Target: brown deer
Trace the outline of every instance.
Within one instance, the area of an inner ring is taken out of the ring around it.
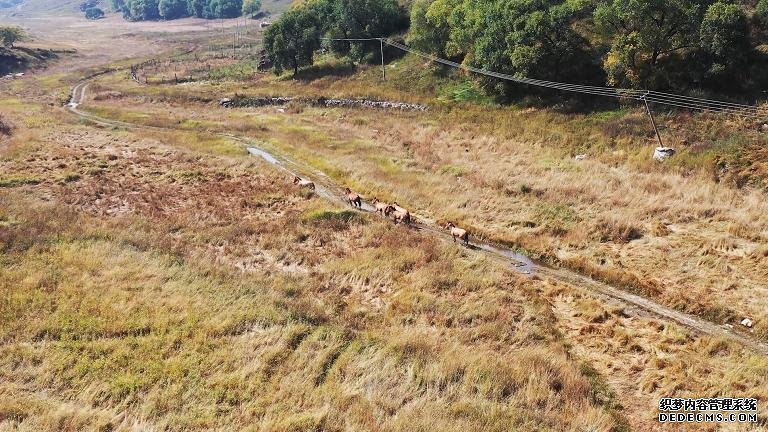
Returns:
[[[448,222],[445,227],[445,229],[449,230],[454,242],[456,242],[457,237],[458,238],[464,241],[465,245],[469,245],[469,234],[467,230],[460,228],[456,227],[452,222]]]
[[[408,210],[402,207],[395,201],[396,202],[393,202],[391,206],[392,206],[394,210],[405,213],[409,213]]]
[[[385,215],[392,215],[393,219],[396,224],[403,223],[409,225],[412,221],[410,213],[405,209],[396,205],[396,203],[393,205],[389,205],[385,211]]]
[[[316,189],[314,182],[307,180],[302,179],[297,176],[296,176],[293,181],[294,185],[298,185],[302,188],[307,188],[313,191]]]
[[[356,193],[354,193],[349,187],[345,188],[346,198],[350,205],[355,206],[353,207],[361,208],[362,206],[362,199],[360,195]]]
[[[375,212],[379,213],[383,216],[388,216],[389,212],[388,210],[390,206],[389,204],[382,202],[375,197],[374,197],[372,201],[372,203],[375,209]]]

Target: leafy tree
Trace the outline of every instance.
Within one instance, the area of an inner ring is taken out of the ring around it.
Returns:
[[[160,19],[158,4],[158,0],[129,0],[126,6],[128,6],[128,14],[130,19],[135,21],[152,20]]]
[[[170,20],[188,16],[188,5],[186,0],[159,0],[158,6],[158,10],[159,14],[162,18],[166,20]]]
[[[293,69],[295,76],[298,72],[299,67],[313,64],[313,52],[320,47],[320,26],[315,15],[314,16],[308,8],[300,7],[288,11],[276,22],[265,30],[264,39],[264,46],[273,62],[276,74],[280,74],[286,69]]]
[[[248,15],[252,16],[259,12],[261,8],[262,4],[261,0],[244,0],[242,8],[242,15]]]
[[[706,74],[708,78],[721,78],[742,71],[747,59],[750,48],[748,39],[747,18],[739,6],[718,1],[708,8],[700,27],[700,45],[710,59]]]
[[[453,11],[460,4],[461,0],[417,0],[413,5],[411,9],[411,26],[407,42],[416,48],[427,51],[442,57],[448,56],[448,49],[447,47],[450,42],[451,23],[450,19]],[[454,56],[457,50],[453,50]]]
[[[125,5],[125,0],[110,0],[110,4],[114,12],[122,11]]]
[[[453,26],[451,36],[453,47],[449,47],[449,53],[459,55],[466,53],[464,62],[472,66],[516,76],[536,77],[541,79],[562,80],[585,82],[599,77],[599,69],[592,63],[586,40],[574,31],[571,26],[577,12],[566,3],[560,3],[555,0],[492,0],[480,3],[472,0],[465,0],[452,14],[451,21]],[[524,88],[517,84],[492,78],[482,78],[481,82],[489,91],[508,97]]]
[[[407,27],[407,15],[395,0],[332,0],[329,7],[323,7],[319,2],[312,6],[325,25],[324,31],[331,37],[348,38],[371,38],[388,36]],[[368,42],[340,42],[331,45],[332,49],[339,54],[348,55],[356,59],[362,59],[368,52],[380,50],[378,45]],[[328,14],[326,19],[323,14]]]
[[[28,39],[28,35],[26,33],[22,28],[13,26],[0,26],[0,41],[2,45],[9,48],[13,48],[14,44],[21,41]]]
[[[86,8],[85,15],[87,19],[98,19],[102,18],[106,15],[105,14],[102,9],[101,9],[97,7],[92,7],[87,9]]]
[[[209,4],[210,11],[213,18],[232,18],[240,16],[243,5],[243,0],[211,0]]]
[[[759,0],[756,6],[755,15],[761,24],[764,28],[768,28],[768,0]]]
[[[206,18],[210,17],[210,9],[208,0],[188,0],[188,13],[196,17],[201,18]]]
[[[699,24],[702,20],[710,0],[610,0],[596,7],[594,18],[599,27],[612,41],[610,50],[604,61],[604,67],[608,75],[609,83],[613,85],[626,85],[656,88],[668,87],[671,79],[664,74],[664,61],[673,61],[686,50],[698,46]]]

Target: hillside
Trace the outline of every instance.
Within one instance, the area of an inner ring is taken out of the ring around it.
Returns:
[[[12,5],[10,8],[0,9],[0,15],[7,15],[19,18],[41,16],[49,16],[64,15],[81,14],[79,10],[80,0],[20,0],[17,5]]]

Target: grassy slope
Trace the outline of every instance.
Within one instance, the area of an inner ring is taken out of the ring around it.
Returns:
[[[0,375],[0,427],[39,430],[126,429],[131,427],[241,429],[257,425],[266,430],[413,430],[414,424],[426,430],[578,429],[590,425],[606,431],[616,422],[593,396],[593,381],[565,351],[546,304],[524,280],[480,257],[370,217],[352,216],[290,187],[283,174],[246,158],[241,148],[163,134],[142,135],[93,130],[53,115],[54,125],[32,123],[2,147],[2,173],[29,181],[4,184],[0,191],[0,307]],[[16,103],[11,114],[13,121],[53,109]]]
[[[428,217],[460,221],[478,234],[519,245],[544,259],[560,263],[711,319],[736,324],[745,316],[757,318],[757,332],[766,335],[764,288],[768,224],[762,191],[766,176],[765,135],[755,132],[750,125],[711,116],[661,116],[665,136],[677,140],[678,155],[663,166],[650,159],[654,140],[646,135],[650,128],[641,110],[629,108],[614,111],[566,115],[551,111],[493,106],[457,76],[449,80],[439,79],[419,61],[407,58],[390,65],[390,81],[380,83],[377,68],[364,68],[359,74],[334,64],[304,72],[300,81],[263,75],[247,83],[228,81],[180,87],[136,87],[118,77],[104,78],[104,88],[122,90],[122,100],[96,104],[105,114],[119,116],[157,111],[150,122],[171,125],[177,118],[201,120],[203,128],[242,131],[266,140],[368,194],[405,202]],[[292,116],[275,116],[272,108],[256,110],[262,117],[236,112],[230,115],[200,109],[200,102],[234,94],[344,96],[418,101],[431,104],[431,114],[381,114],[363,111],[333,112],[332,116],[315,109],[294,109]],[[135,102],[145,94],[177,104],[175,114]],[[588,153],[590,160],[581,163],[571,160],[578,153]]]

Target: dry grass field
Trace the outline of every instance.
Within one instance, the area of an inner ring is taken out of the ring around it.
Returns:
[[[747,316],[756,322],[754,333],[768,337],[766,296],[768,273],[768,222],[764,183],[765,152],[758,149],[750,153],[748,166],[754,186],[738,187],[726,179],[737,175],[738,161],[721,170],[719,181],[713,181],[710,171],[722,160],[737,157],[722,148],[703,150],[685,149],[666,165],[651,160],[652,146],[626,143],[614,149],[599,149],[599,143],[574,147],[549,143],[540,137],[563,132],[553,125],[555,114],[467,105],[424,113],[401,113],[352,110],[333,110],[296,106],[281,114],[273,107],[230,111],[215,108],[218,94],[351,95],[319,84],[280,80],[259,74],[247,83],[220,81],[177,86],[145,87],[126,81],[120,72],[100,79],[93,89],[96,98],[88,109],[102,116],[150,125],[201,131],[237,131],[264,141],[368,195],[399,200],[430,220],[457,220],[483,237],[518,246],[546,262],[562,265],[720,323],[735,325]],[[756,132],[744,132],[744,125],[724,123],[707,116],[690,121],[697,127],[717,126],[716,135],[745,133],[757,149],[766,139]],[[426,101],[393,91],[389,98]],[[587,160],[575,161],[573,152],[591,154]],[[383,98],[383,90],[375,88],[364,94]]]
[[[0,431],[153,431],[157,430],[350,431],[542,431],[765,430],[768,419],[768,358],[730,341],[700,335],[579,287],[539,277],[522,277],[510,267],[471,250],[346,207],[295,187],[287,173],[248,154],[241,143],[222,138],[217,131],[247,136],[326,173],[335,182],[412,207],[423,221],[455,220],[478,236],[517,246],[549,262],[570,267],[692,313],[729,323],[748,315],[756,321],[755,333],[765,336],[768,220],[759,172],[751,174],[747,188],[737,188],[723,172],[718,184],[707,169],[721,147],[705,156],[688,149],[666,166],[648,162],[648,147],[634,147],[631,139],[607,145],[603,134],[578,144],[598,120],[585,115],[561,126],[562,114],[463,103],[455,106],[432,99],[441,89],[409,91],[396,82],[379,86],[370,70],[354,75],[291,80],[256,74],[174,86],[139,86],[122,70],[93,79],[81,109],[108,118],[165,129],[108,127],[80,119],[60,106],[69,88],[108,57],[115,68],[199,41],[193,29],[162,35],[137,32],[134,41],[105,52],[94,48],[106,31],[93,33],[93,47],[29,77],[0,84],[0,149]],[[760,424],[665,427],[656,421],[658,398],[665,397],[758,397]],[[238,94],[365,96],[431,103],[427,114],[315,108],[293,104],[283,112],[270,108],[226,110],[218,107],[218,98]],[[726,137],[730,127],[708,117],[690,120]],[[157,48],[133,42],[151,37],[163,43]],[[587,161],[573,161],[573,153],[591,153]]]

